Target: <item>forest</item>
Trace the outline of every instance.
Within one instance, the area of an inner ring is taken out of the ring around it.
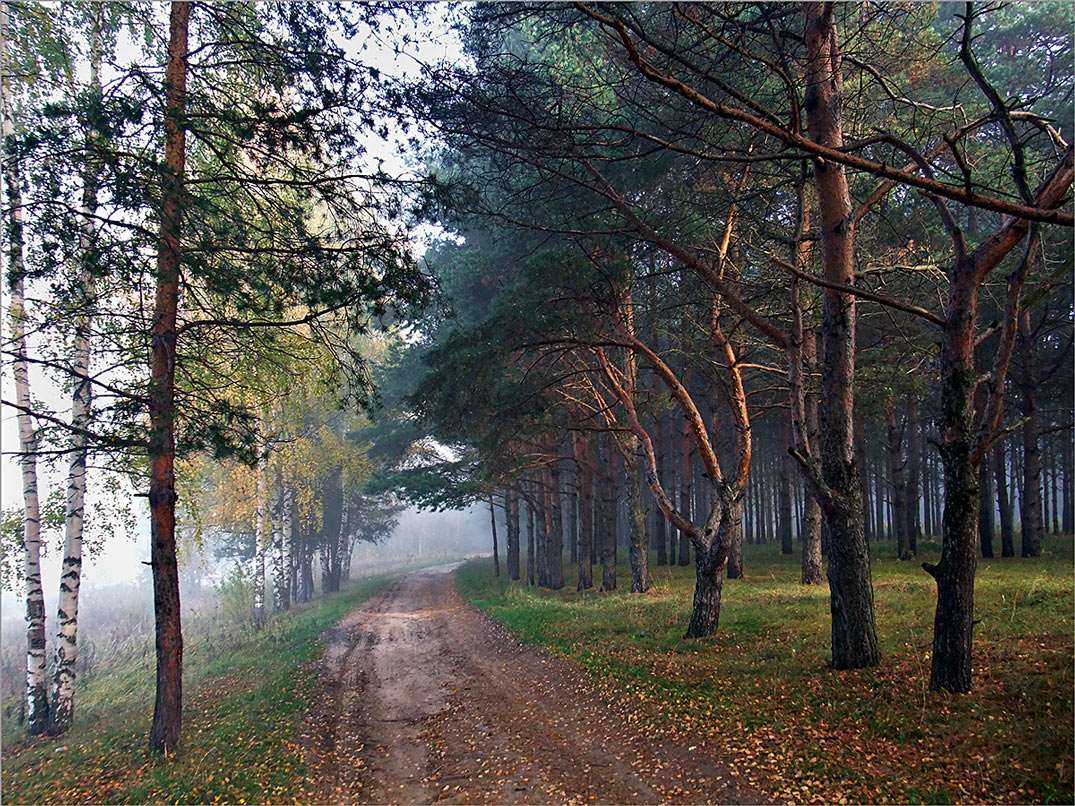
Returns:
[[[530,3],[1,2],[3,152],[3,558],[3,641],[3,798],[17,803],[128,802],[1069,802],[1075,795],[1072,723],[1075,364],[1073,6],[1065,3]]]

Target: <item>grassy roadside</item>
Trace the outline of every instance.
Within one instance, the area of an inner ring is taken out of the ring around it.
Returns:
[[[976,690],[958,698],[927,691],[935,586],[917,563],[900,563],[875,546],[874,581],[883,664],[876,669],[837,673],[829,669],[828,586],[808,590],[798,584],[797,557],[780,557],[778,546],[747,547],[747,579],[726,581],[720,634],[708,641],[683,641],[693,590],[693,568],[652,567],[655,588],[649,595],[576,593],[572,568],[562,592],[536,591],[494,576],[489,561],[471,561],[456,573],[460,592],[524,639],[589,668],[599,685],[656,708],[659,719],[679,725],[720,749],[735,769],[781,802],[1073,802],[1072,731],[1073,594],[1071,537],[1049,539],[1044,558],[980,561],[976,593]],[[921,560],[936,559],[938,547],[927,545]],[[618,580],[630,580],[624,566]]]
[[[9,720],[4,726],[2,789],[4,803],[285,803],[303,799],[304,770],[295,740],[297,723],[316,695],[316,681],[312,672],[323,646],[322,634],[356,605],[378,591],[391,576],[383,575],[350,581],[340,593],[321,598],[272,619],[264,630],[189,638],[185,654],[185,702],[183,740],[179,752],[167,761],[148,753],[145,748],[153,705],[153,656],[126,661],[89,680],[76,696],[76,720],[64,737],[31,741]]]

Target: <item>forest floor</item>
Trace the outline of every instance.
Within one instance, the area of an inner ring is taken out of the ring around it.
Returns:
[[[334,629],[321,669],[323,695],[306,721],[302,739],[312,801],[326,803],[750,803],[767,801],[765,794],[728,770],[717,746],[704,747],[692,732],[672,723],[656,729],[656,714],[616,693],[597,689],[583,669],[519,643],[494,621],[462,600],[448,567],[415,572],[399,577]]]
[[[917,562],[898,562],[891,543],[873,543],[873,579],[882,664],[872,669],[838,672],[831,669],[828,586],[803,587],[799,582],[798,555],[781,556],[779,545],[746,546],[746,579],[726,581],[719,633],[710,640],[684,640],[694,581],[694,567],[651,566],[653,588],[648,594],[576,592],[574,569],[565,562],[564,590],[540,590],[493,575],[491,561],[470,561],[456,572],[460,592],[522,640],[589,672],[590,687],[627,701],[634,731],[666,730],[673,724],[727,766],[726,770],[776,803],[1073,803],[1073,540],[1070,536],[1047,538],[1043,557],[979,560],[975,602],[974,689],[970,695],[952,696],[928,691],[935,585],[919,564],[939,557],[937,544],[923,543]],[[629,583],[629,569],[621,563],[618,581]],[[703,800],[721,802],[725,797],[714,789]]]

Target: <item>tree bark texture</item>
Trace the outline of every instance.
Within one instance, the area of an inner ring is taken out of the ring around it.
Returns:
[[[173,1],[170,10],[169,33],[165,86],[165,155],[162,177],[160,222],[155,300],[151,329],[151,370],[149,390],[150,437],[148,454],[150,459],[151,561],[153,576],[157,669],[154,714],[149,737],[149,750],[168,754],[175,750],[180,740],[182,717],[182,661],[183,647],[175,530],[175,407],[176,327],[180,288],[179,277],[184,199],[185,158],[185,133],[188,29],[191,4]]]

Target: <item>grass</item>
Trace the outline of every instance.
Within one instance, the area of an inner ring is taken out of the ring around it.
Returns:
[[[980,560],[976,588],[975,687],[971,695],[953,696],[928,691],[935,586],[918,564],[897,561],[889,544],[875,544],[873,570],[882,665],[874,669],[837,672],[831,669],[827,585],[809,589],[799,585],[797,557],[781,557],[778,545],[747,546],[745,580],[726,580],[719,635],[704,641],[683,641],[693,590],[693,568],[651,567],[654,589],[648,594],[576,592],[573,570],[566,567],[564,591],[537,590],[493,576],[489,561],[472,561],[458,571],[457,584],[463,595],[511,628],[520,638],[587,667],[599,685],[639,703],[642,722],[672,724],[718,749],[738,772],[780,802],[1022,802],[1073,803],[1073,620],[1072,539],[1049,538],[1043,558]],[[926,543],[919,559],[936,561],[940,548]],[[621,567],[618,580],[630,582],[627,568]]]
[[[167,760],[147,752],[146,745],[153,705],[154,658],[150,651],[145,657],[120,661],[106,673],[94,675],[76,694],[76,718],[71,730],[59,738],[29,740],[13,719],[4,720],[2,786],[4,803],[281,803],[305,801],[303,763],[295,740],[300,720],[316,694],[315,664],[323,647],[322,634],[354,606],[374,594],[389,578],[384,575],[351,581],[340,593],[317,599],[272,619],[263,631],[242,630],[188,637],[185,653],[185,702],[182,747]]]

